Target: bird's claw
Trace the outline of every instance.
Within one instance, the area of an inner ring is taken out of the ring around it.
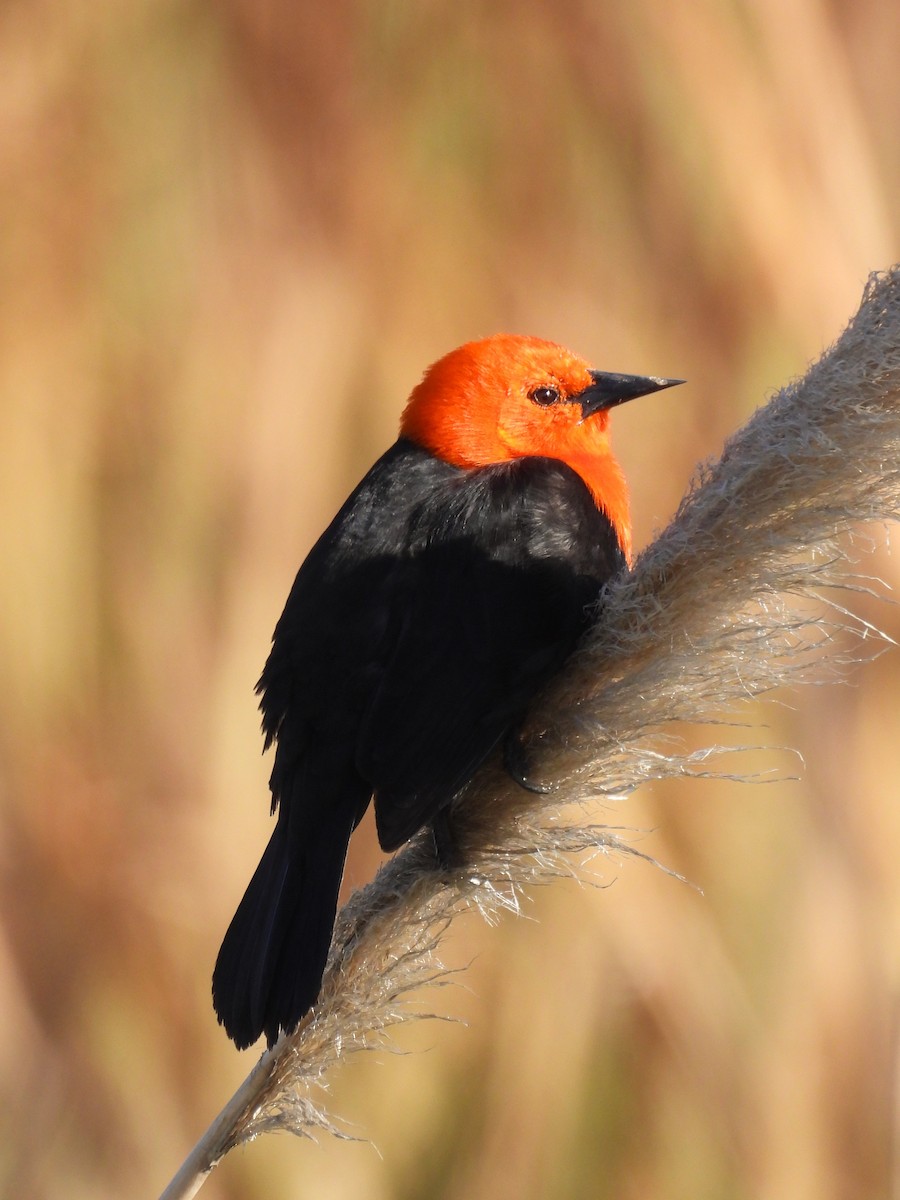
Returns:
[[[529,779],[530,766],[525,748],[517,734],[513,733],[507,737],[504,748],[504,765],[507,772],[518,785],[529,792],[535,794],[543,795],[551,793],[554,789],[549,785],[537,783]]]

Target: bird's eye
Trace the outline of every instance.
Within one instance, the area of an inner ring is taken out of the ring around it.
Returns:
[[[557,388],[550,386],[541,386],[533,389],[529,392],[529,397],[532,401],[540,406],[550,406],[558,402],[560,398],[560,393]]]

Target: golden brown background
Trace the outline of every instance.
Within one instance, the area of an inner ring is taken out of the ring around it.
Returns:
[[[330,0],[12,1],[0,11],[0,657],[0,879],[0,1191],[8,1197],[153,1197],[254,1060],[229,1045],[210,1011],[209,976],[219,940],[268,834],[267,789],[252,688],[296,566],[350,487],[392,439],[402,400],[427,363],[460,341],[506,328],[565,341],[603,368],[689,377],[690,386],[641,401],[615,416],[617,446],[632,481],[638,546],[670,515],[692,472],[768,393],[812,359],[852,312],[868,272],[898,259],[900,6],[875,0],[610,0]],[[413,1055],[361,1057],[336,1074],[327,1101],[367,1142],[263,1140],[227,1159],[205,1187],[206,1197],[429,1198],[861,1198],[897,1196],[898,977],[900,973],[900,651],[857,672],[851,686],[804,690],[749,713],[748,739],[802,750],[802,780],[759,787],[701,782],[657,789],[608,808],[610,822],[642,828],[639,846],[690,877],[703,894],[639,863],[599,864],[606,890],[563,883],[535,894],[523,920],[459,922],[446,951],[451,964],[476,959],[463,986],[432,1000],[469,1025],[422,1024],[397,1039]],[[364,829],[348,863],[351,886],[370,878],[378,854]],[[743,768],[795,772],[798,763],[776,750],[744,759]],[[900,638],[900,613],[859,600],[859,607]],[[896,579],[897,563],[883,554],[863,568]]]

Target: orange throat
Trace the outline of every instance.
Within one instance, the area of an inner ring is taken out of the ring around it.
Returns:
[[[585,454],[566,454],[562,460],[578,473],[590,491],[597,506],[610,520],[625,556],[628,566],[632,565],[633,555],[629,495],[624,475],[616,459],[610,454],[597,455]]]

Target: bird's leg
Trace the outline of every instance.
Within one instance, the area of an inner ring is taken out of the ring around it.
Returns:
[[[507,772],[516,783],[524,789],[534,794],[549,794],[554,790],[551,785],[538,784],[529,779],[530,765],[525,747],[517,730],[512,730],[508,735],[504,744],[504,765]]]
[[[431,823],[431,827],[437,862],[440,870],[449,871],[462,866],[462,858],[450,814],[450,806],[445,806],[436,813]]]

